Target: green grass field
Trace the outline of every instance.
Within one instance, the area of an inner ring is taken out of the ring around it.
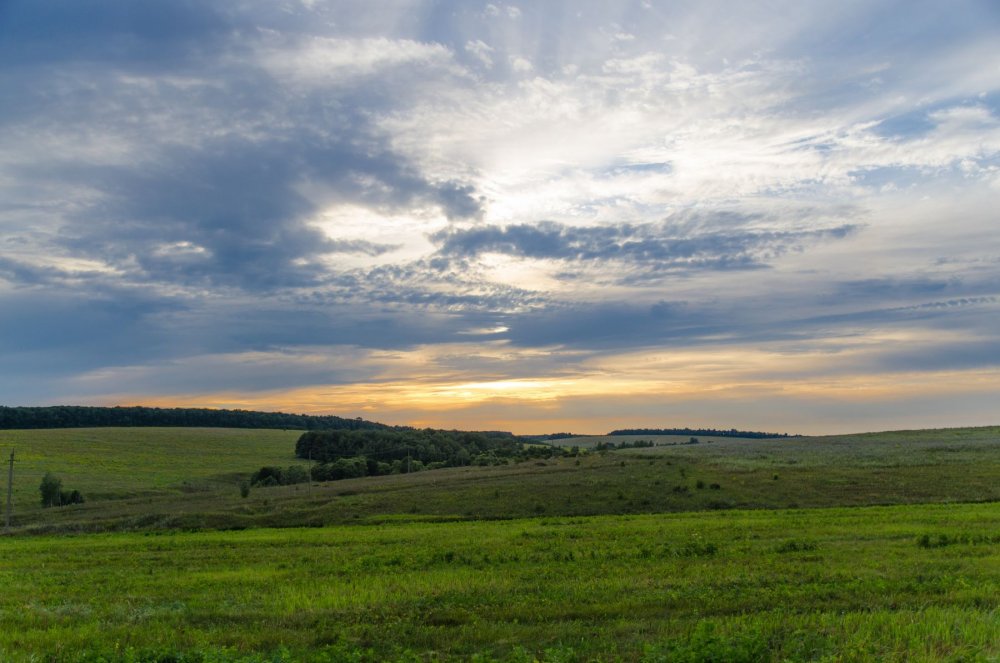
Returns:
[[[973,464],[984,460],[995,461],[1000,453],[1000,427],[883,432],[850,435],[759,439],[716,437],[698,437],[699,444],[685,444],[691,436],[610,436],[565,439],[558,442],[561,446],[572,446],[584,441],[591,447],[599,442],[630,443],[639,440],[653,441],[657,446],[650,448],[622,449],[618,452],[644,455],[661,454],[719,464],[731,468],[756,469],[780,468],[790,466],[819,467],[887,467],[953,464]]]
[[[580,457],[532,461],[505,466],[453,468],[399,475],[252,490],[249,499],[239,497],[238,483],[263,464],[302,464],[291,454],[298,432],[215,429],[106,429],[5,432],[19,441],[15,523],[22,531],[61,532],[151,529],[309,526],[378,521],[388,516],[475,520],[564,515],[576,516],[742,509],[852,506],[944,502],[1000,501],[1000,437],[997,427],[818,438],[771,440],[722,439],[698,444],[622,450]],[[89,500],[84,505],[42,510],[38,503],[38,483],[45,468],[59,474],[66,488],[79,488]]]
[[[299,465],[292,453],[298,432],[212,429],[101,429],[0,432],[0,450],[17,445],[15,528],[0,544],[0,661],[363,661],[367,660],[734,661],[1000,660],[1000,427],[773,440],[702,439],[698,445],[668,445],[490,467],[466,467],[325,483],[254,489],[242,499],[237,484],[262,464]],[[38,483],[47,469],[87,495],[87,504],[48,509],[38,506]]]
[[[595,660],[995,660],[1000,653],[1000,506],[985,504],[711,513],[448,523],[384,523],[379,526],[221,532],[10,538],[0,541],[0,659],[5,660],[110,660],[145,659],[224,660],[261,655],[258,660],[434,660],[482,655],[496,659]]]
[[[33,510],[39,503],[38,487],[44,472],[49,471],[62,478],[64,489],[78,489],[90,500],[104,500],[195,491],[235,485],[241,477],[266,464],[287,465],[295,463],[294,445],[301,431],[195,428],[95,428],[91,429],[0,430],[0,460],[7,461],[11,450],[15,451],[15,506],[18,511]],[[6,487],[7,465],[4,461],[0,481]]]

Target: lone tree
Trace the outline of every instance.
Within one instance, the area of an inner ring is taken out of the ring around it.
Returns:
[[[46,472],[39,487],[41,495],[41,503],[43,507],[60,506],[62,502],[62,484],[61,480],[50,472]]]

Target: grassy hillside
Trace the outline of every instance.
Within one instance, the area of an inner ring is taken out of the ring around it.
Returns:
[[[79,466],[67,461],[67,451],[44,432],[36,432],[36,453],[48,449],[52,470],[63,476],[67,488],[90,481],[92,499],[83,505],[43,510],[35,505],[42,465],[35,464],[35,478],[23,479],[20,490],[27,505],[17,513],[16,524],[31,531],[91,531],[143,528],[223,528],[265,526],[308,526],[379,521],[388,518],[486,519],[696,511],[748,508],[787,508],[1000,500],[1000,438],[995,428],[779,440],[722,440],[698,444],[622,450],[573,458],[533,461],[497,467],[467,467],[303,485],[256,489],[244,500],[236,489],[240,479],[263,464],[291,465],[295,432],[202,430],[198,431],[159,430],[145,441],[120,436],[143,435],[144,429],[91,430],[95,440],[89,463]],[[100,450],[105,443],[115,448],[116,463],[107,464]],[[117,444],[134,447],[134,457],[117,450]],[[177,453],[173,444],[198,452]]]
[[[779,661],[784,660],[996,660],[1000,653],[1000,507],[983,504],[709,513],[455,523],[385,522],[380,526],[143,535],[129,534],[0,538],[0,660],[169,660],[201,661],[466,660],[474,653],[507,660]]]
[[[883,432],[836,436],[796,437],[772,439],[756,439],[717,437],[697,437],[699,444],[686,444],[691,436],[613,436],[574,438],[557,441],[561,447],[587,443],[590,448],[601,442],[632,443],[639,440],[652,441],[656,446],[651,448],[629,449],[620,451],[641,455],[658,454],[716,464],[732,468],[756,469],[779,468],[788,466],[819,467],[887,467],[952,464],[965,464],[1000,461],[1000,427],[971,428]]]
[[[90,429],[0,430],[0,460],[6,461],[12,449],[15,453],[15,507],[18,513],[34,510],[39,502],[38,486],[45,472],[50,471],[62,479],[64,489],[79,489],[89,501],[205,490],[236,485],[238,478],[266,464],[288,465],[294,463],[294,443],[302,431],[195,428],[94,428]],[[7,464],[3,461],[0,483],[5,489],[7,481]]]

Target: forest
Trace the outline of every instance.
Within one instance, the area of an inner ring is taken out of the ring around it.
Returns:
[[[329,415],[312,415],[225,409],[131,407],[64,406],[65,405],[41,407],[14,407],[0,406],[0,429],[7,430],[21,429],[107,427],[199,427],[265,429],[389,429],[387,425],[360,419],[352,419]]]

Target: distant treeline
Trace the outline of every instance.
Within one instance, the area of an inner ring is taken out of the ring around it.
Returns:
[[[788,433],[774,433],[751,431],[742,431],[735,429],[722,430],[714,429],[703,429],[681,428],[657,429],[644,428],[642,429],[623,429],[612,431],[607,435],[638,435],[649,436],[672,435],[727,437],[750,438],[764,439],[789,437]]]
[[[561,432],[562,433],[557,433],[534,435],[522,435],[518,436],[521,440],[538,441],[554,441],[579,437],[587,437],[587,435]]]
[[[387,425],[358,419],[350,419],[329,415],[322,416],[241,410],[191,408],[57,406],[41,407],[12,407],[0,406],[0,429],[78,428],[83,427],[200,427],[315,430],[313,429],[388,429]]]

